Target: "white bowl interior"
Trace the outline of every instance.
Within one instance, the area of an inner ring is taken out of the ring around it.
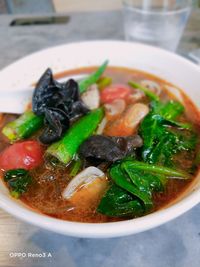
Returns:
[[[192,63],[172,53],[156,48],[139,44],[121,42],[117,41],[96,41],[94,42],[87,42],[71,44],[50,48],[31,55],[20,60],[4,69],[0,73],[0,80],[1,90],[15,90],[19,88],[27,87],[38,80],[38,79],[47,67],[51,67],[55,73],[80,67],[99,65],[106,59],[109,59],[110,65],[115,66],[122,66],[130,68],[142,70],[160,77],[181,88],[193,101],[200,108],[200,92],[199,88],[200,80],[200,68]],[[48,229],[54,231],[69,235],[85,237],[110,237],[126,235],[133,233],[137,233],[159,225],[172,219],[183,213],[195,205],[200,201],[200,179],[196,179],[194,182],[183,195],[167,208],[141,218],[122,222],[98,224],[78,223],[70,222],[59,220],[37,213],[19,201],[13,200],[9,195],[8,191],[1,181],[0,185],[0,206],[15,216],[34,224]]]

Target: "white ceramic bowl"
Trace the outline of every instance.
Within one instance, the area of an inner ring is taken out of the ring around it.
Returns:
[[[92,42],[86,42],[69,44],[55,47],[44,50],[24,58],[9,66],[0,72],[0,89],[14,90],[21,87],[22,88],[31,84],[36,81],[47,67],[51,67],[55,73],[84,66],[99,65],[106,59],[110,59],[110,65],[121,66],[143,70],[156,75],[176,85],[184,90],[194,102],[198,106],[200,106],[200,92],[199,88],[200,82],[200,68],[187,60],[169,52],[156,48],[144,45],[125,42],[113,41],[96,41]],[[97,224],[70,222],[52,218],[38,213],[26,206],[22,203],[10,197],[8,191],[2,183],[0,185],[0,206],[6,211],[23,220],[49,230],[68,235],[80,237],[114,237],[127,235],[144,231],[162,224],[182,214],[200,202],[200,178],[196,180],[186,193],[174,203],[166,208],[140,218],[118,222]]]

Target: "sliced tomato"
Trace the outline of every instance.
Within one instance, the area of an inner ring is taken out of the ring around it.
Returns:
[[[127,87],[129,86],[118,84],[114,84],[114,85],[107,87],[103,90],[102,89],[101,96],[101,102],[104,103],[110,103],[115,100],[118,99],[122,99],[127,100],[131,93],[131,88]]]
[[[0,167],[1,169],[6,171],[11,169],[15,169],[22,168],[28,170],[32,169],[38,166],[43,162],[44,148],[36,141],[26,141],[22,142],[16,143],[10,146],[3,151],[0,156]]]

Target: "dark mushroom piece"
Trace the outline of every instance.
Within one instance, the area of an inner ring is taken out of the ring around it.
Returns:
[[[39,139],[43,144],[47,144],[51,143],[60,138],[64,132],[66,130],[69,128],[70,122],[69,118],[65,112],[59,109],[53,108],[49,109],[47,109],[45,113],[45,122],[46,126],[44,130],[40,136]]]
[[[131,136],[127,137],[112,137],[100,135],[93,135],[84,142],[81,146],[79,152],[82,157],[89,161],[96,161],[98,165],[102,161],[114,162],[121,159],[134,153],[135,148],[141,147],[143,143],[141,137],[138,135]]]
[[[83,115],[89,112],[89,110],[82,101],[80,95],[78,83],[72,79],[69,80],[65,83],[60,83],[54,80],[51,69],[47,69],[40,79],[36,86],[33,96],[32,102],[32,106],[33,112],[37,115],[43,115],[44,117],[45,126],[46,126],[39,139],[43,144],[49,144],[56,141],[60,139],[65,131],[69,128],[71,122]]]

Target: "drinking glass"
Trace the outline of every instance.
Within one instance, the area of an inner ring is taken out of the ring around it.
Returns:
[[[140,42],[164,48],[168,50],[175,51],[177,48],[191,11],[192,4],[192,0],[124,0],[123,3],[124,28],[126,40]]]

